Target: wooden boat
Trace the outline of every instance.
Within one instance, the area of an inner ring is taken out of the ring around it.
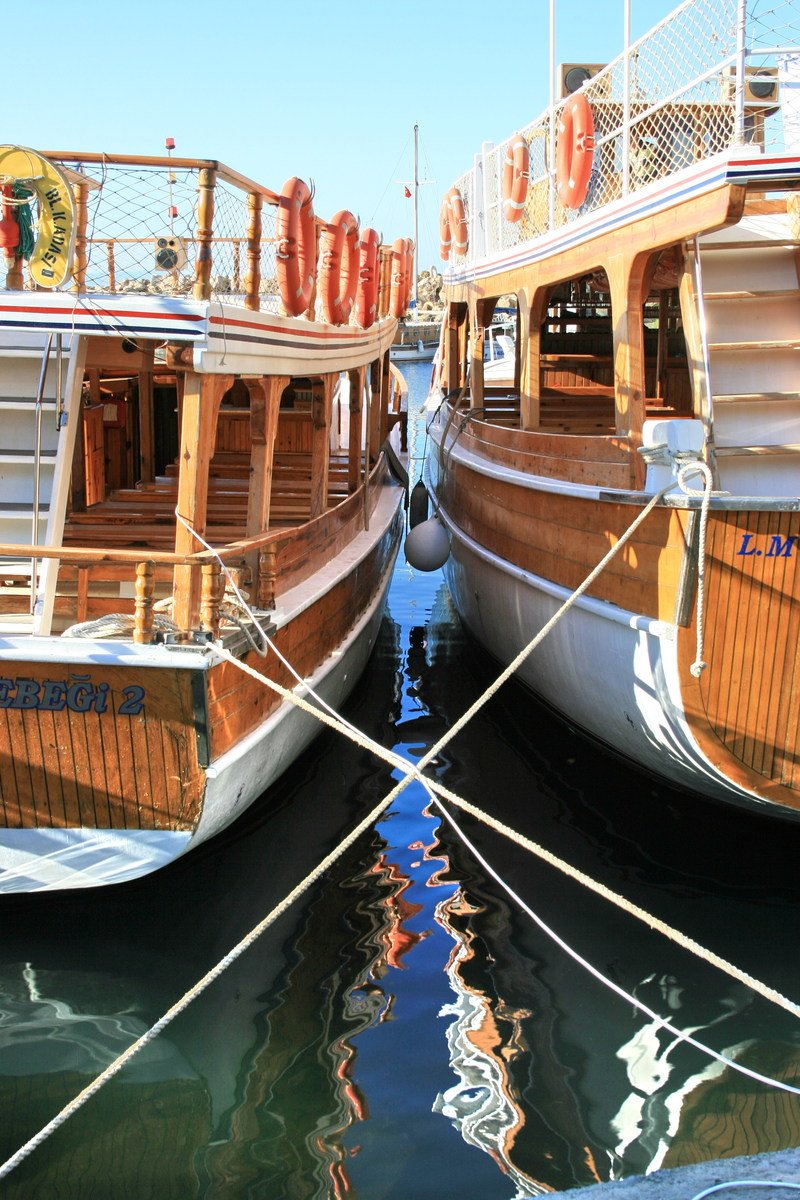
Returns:
[[[389,247],[343,212],[327,224],[314,216],[309,188],[295,178],[279,194],[211,160],[59,153],[0,148],[3,211],[0,234],[9,272],[0,299],[0,407],[4,431],[0,455],[0,892],[108,884],[148,873],[228,825],[301,753],[320,725],[263,683],[260,677],[339,705],[365,665],[377,632],[402,528],[402,488],[391,474],[387,435],[401,420],[388,352],[408,297],[412,246],[402,238]],[[239,659],[260,673],[256,679],[238,669]]]
[[[518,672],[523,680],[574,724],[635,764],[693,792],[794,819],[800,814],[800,650],[800,526],[797,356],[800,344],[798,273],[800,160],[795,82],[799,60],[797,21],[785,7],[757,20],[743,0],[688,0],[611,64],[580,69],[581,89],[569,92],[575,64],[552,71],[551,104],[544,115],[497,147],[486,146],[442,202],[442,250],[449,258],[440,372],[430,400],[429,486],[451,541],[446,576],[457,607],[470,631],[503,663],[510,662],[594,568],[662,487],[668,489],[627,544]],[[483,349],[494,307],[506,294],[517,295],[514,381],[502,387],[486,383]],[[682,491],[676,475],[685,463],[698,463],[690,490],[703,491],[702,465],[710,469],[712,489],[703,549],[699,548],[702,498]]]

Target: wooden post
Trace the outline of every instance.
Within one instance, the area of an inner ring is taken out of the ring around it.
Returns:
[[[631,439],[634,448],[641,444],[643,423],[645,415],[645,366],[642,304],[643,300],[644,278],[650,254],[645,252],[634,260],[629,254],[617,254],[605,265],[610,287],[613,319],[615,411],[617,435]],[[640,455],[633,453],[631,464],[631,486],[639,486],[644,483],[645,466]]]
[[[324,512],[328,506],[330,425],[332,412],[333,393],[337,376],[332,373],[323,375],[321,391],[318,382],[314,381],[314,392],[312,404],[311,498],[310,515],[313,518]]]
[[[361,464],[361,455],[363,395],[365,379],[365,367],[359,367],[348,371],[349,387],[348,481],[348,492],[352,494],[360,486]]]
[[[140,478],[142,482],[153,482],[155,473],[154,444],[153,387],[153,378],[151,370],[139,371],[138,378],[138,411]]]
[[[315,270],[314,275],[314,281],[311,288],[309,303],[305,316],[310,321],[315,320],[316,301],[317,293],[317,274]],[[316,265],[319,260],[319,250],[321,233],[319,224],[315,223],[315,235],[314,264]]]
[[[388,436],[389,428],[389,409],[392,393],[392,381],[390,365],[390,354],[386,351],[380,361],[380,396],[379,417],[378,450],[382,446]]]
[[[201,569],[202,578],[200,616],[201,629],[210,633],[215,640],[219,637],[220,621],[220,601],[221,583],[224,578],[218,562],[213,561],[204,563]]]
[[[149,643],[152,639],[153,620],[154,566],[153,562],[148,560],[136,564],[134,629],[133,636],[134,642],[140,644]]]
[[[260,556],[260,567],[257,582],[257,603],[260,608],[267,609],[274,609],[276,600],[276,579],[277,575],[276,566],[277,555],[274,543],[270,543],[262,549]]]
[[[195,299],[202,300],[210,299],[211,287],[210,281],[213,256],[212,249],[214,206],[214,192],[216,180],[216,171],[211,168],[202,168],[198,175],[199,193],[197,215],[196,240],[197,246],[193,295]]]
[[[107,259],[108,281],[109,293],[116,293],[115,266],[115,252],[113,239],[109,239],[106,244],[107,248]]]
[[[274,450],[278,421],[281,395],[289,382],[289,376],[271,376],[263,379],[244,379],[250,396],[251,473],[248,502],[246,537],[254,537],[269,529]]]
[[[87,233],[88,219],[88,186],[83,183],[75,183],[73,187],[76,205],[76,234],[73,264],[73,278],[70,291],[79,292],[85,289],[86,273],[88,262]]]
[[[213,451],[217,417],[222,396],[233,384],[233,376],[201,376],[194,372],[186,372],[182,408],[177,511],[191,528],[176,520],[175,554],[181,555],[195,554],[202,547],[190,530],[205,535],[206,524],[209,466]],[[180,630],[187,631],[196,627],[199,616],[200,587],[199,572],[191,566],[177,566],[174,573],[174,604],[173,619]]]
[[[549,288],[539,288],[534,295],[533,302],[529,304],[521,292],[519,299],[519,320],[518,337],[522,336],[522,345],[517,345],[517,354],[520,365],[520,427],[529,430],[538,429],[540,422],[541,388],[541,365],[540,360],[541,328],[547,312]]]
[[[247,199],[248,220],[247,235],[247,267],[245,283],[245,308],[257,312],[260,308],[260,294],[261,274],[260,267],[262,224],[262,197],[259,193],[249,192]]]
[[[376,461],[380,452],[381,441],[380,436],[381,410],[381,360],[377,360],[370,365],[369,372],[369,394],[370,392],[368,431],[369,459],[372,464]]]

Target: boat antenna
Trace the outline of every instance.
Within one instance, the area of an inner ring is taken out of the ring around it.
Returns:
[[[418,305],[419,250],[419,184],[418,161],[418,124],[414,123],[414,259],[413,282],[413,303],[416,312]]]
[[[170,233],[174,235],[174,220],[177,215],[177,209],[174,203],[173,189],[176,181],[176,177],[171,167],[171,165],[167,175],[169,194],[169,207]],[[175,147],[175,139],[169,136],[165,138],[165,145],[168,157],[171,161],[173,151]]]

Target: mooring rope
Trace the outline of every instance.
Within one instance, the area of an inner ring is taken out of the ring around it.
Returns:
[[[671,484],[657,492],[594,569],[480,697],[415,764],[379,745],[333,711],[292,667],[264,631],[235,583],[236,596],[260,632],[265,647],[274,651],[289,668],[299,684],[325,708],[312,706],[300,696],[256,671],[219,645],[213,651],[323,723],[333,727],[403,772],[403,778],[330,853],[175,1004],[0,1167],[0,1180],[8,1175],[127,1064],[255,942],[382,815],[411,782],[419,782],[475,856],[541,928],[597,978],[677,1037],[735,1070],[784,1091],[800,1095],[800,1088],[763,1076],[719,1054],[676,1027],[607,978],[558,937],[490,867],[433,793],[445,798],[620,907],[796,1016],[800,1015],[800,1007],[617,894],[466,801],[422,772],[530,655],[618,553],[662,497],[675,486]],[[191,531],[207,549],[216,553],[195,530]],[[230,572],[217,554],[225,575],[233,582]]]

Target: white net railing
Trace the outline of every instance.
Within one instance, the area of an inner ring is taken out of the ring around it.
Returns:
[[[200,167],[175,167],[165,159],[156,166],[60,159],[60,163],[87,180],[85,244],[86,265],[82,290],[101,293],[191,295],[194,290],[198,246],[198,215]],[[248,268],[248,191],[217,176],[213,192],[210,287],[213,298],[244,298]],[[264,199],[261,215],[259,306],[268,311],[278,309],[275,242],[276,209]],[[34,223],[38,218],[36,196],[31,197]]]
[[[769,152],[800,152],[800,6],[796,0],[688,0],[622,55],[589,79],[582,89],[591,106],[595,129],[595,146],[586,197],[577,209],[566,208],[559,200],[552,166],[551,110],[520,130],[528,146],[530,158],[528,189],[523,212],[514,224],[502,215],[502,176],[504,160],[517,133],[481,156],[475,168],[456,182],[466,205],[472,197],[469,249],[453,266],[517,246],[657,181],[738,145]],[[553,118],[557,132],[566,97],[555,104]]]

